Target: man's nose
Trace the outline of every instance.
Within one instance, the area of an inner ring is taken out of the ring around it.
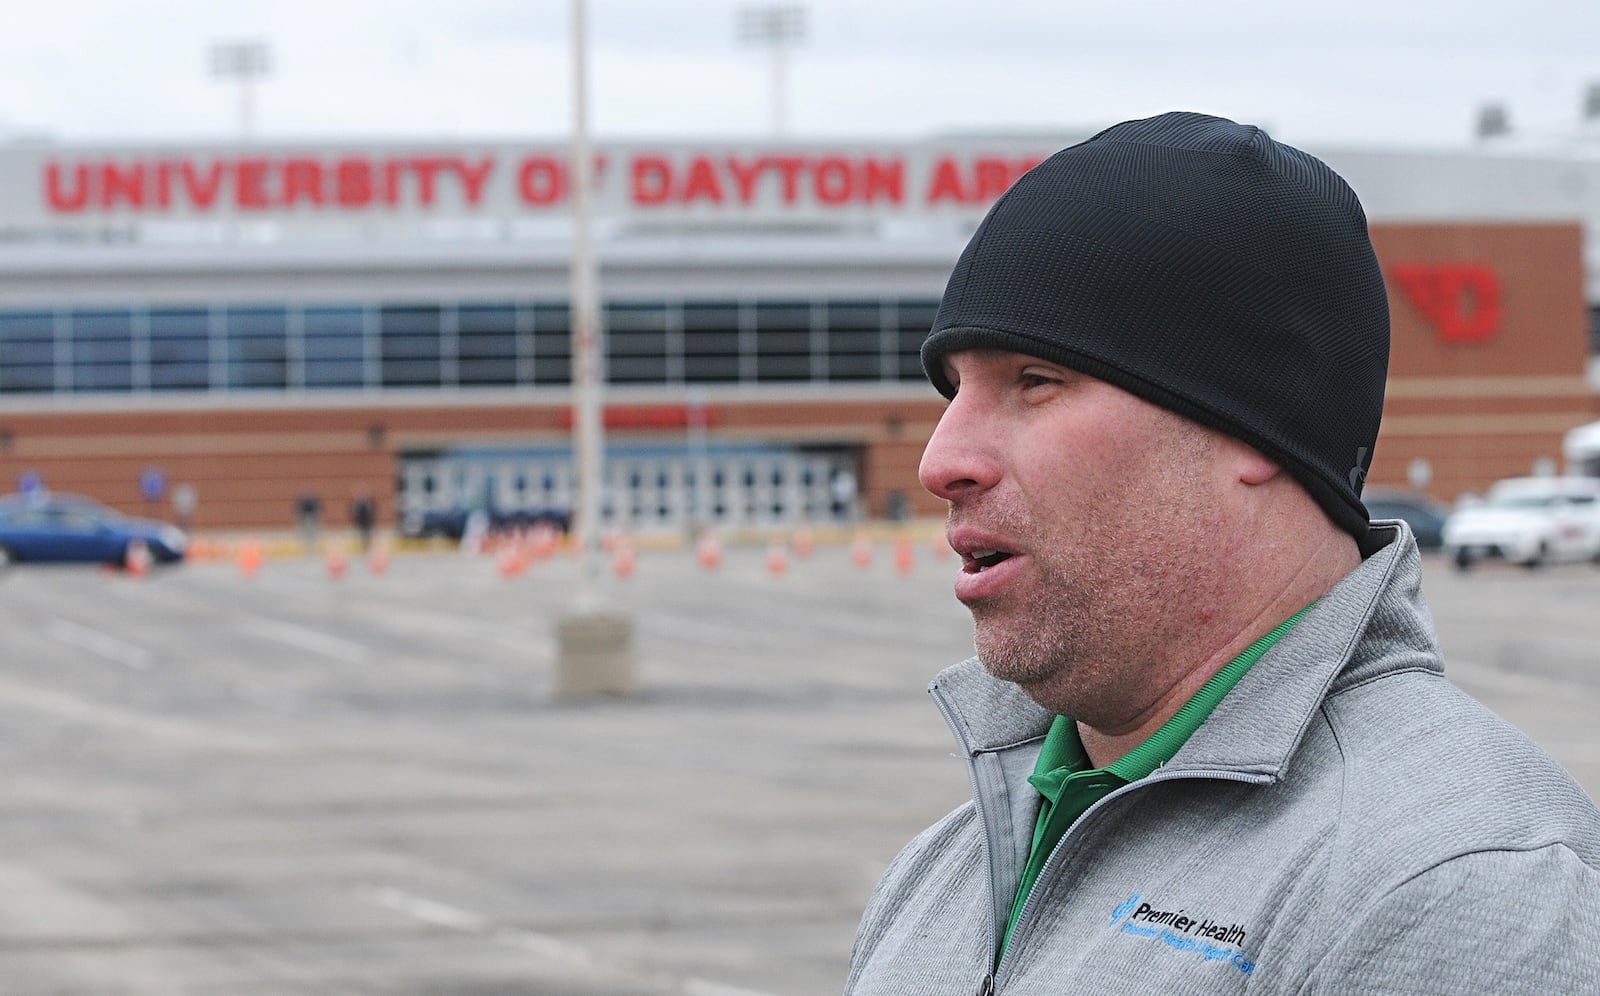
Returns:
[[[988,429],[977,404],[967,403],[959,393],[943,414],[925,449],[919,468],[919,478],[923,486],[934,495],[952,501],[971,496],[994,486],[1000,478],[1001,470],[995,436]]]

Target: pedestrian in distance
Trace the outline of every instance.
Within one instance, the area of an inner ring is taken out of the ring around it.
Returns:
[[[366,553],[371,550],[376,517],[375,501],[370,491],[363,487],[355,493],[351,501],[350,510],[351,521],[356,531],[361,552]]]
[[[1448,681],[1422,590],[1418,546],[1403,522],[1370,521],[1360,495],[1378,438],[1389,351],[1388,296],[1357,196],[1326,164],[1252,127],[1189,112],[1121,123],[1044,161],[998,199],[957,262],[921,356],[927,374],[949,403],[922,456],[921,483],[949,504],[948,541],[963,559],[954,592],[972,613],[977,656],[938,675],[930,689],[967,763],[974,797],[918,836],[890,864],[863,914],[846,986],[848,994],[1600,993],[1600,812],[1556,760]]]

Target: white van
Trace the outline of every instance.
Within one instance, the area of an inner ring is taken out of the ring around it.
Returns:
[[[1480,559],[1499,558],[1531,568],[1552,562],[1586,560],[1600,561],[1600,477],[1518,477],[1493,484],[1483,501],[1456,511],[1447,519],[1443,532],[1443,551],[1463,571]]]

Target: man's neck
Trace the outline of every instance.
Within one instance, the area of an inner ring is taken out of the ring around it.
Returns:
[[[1185,656],[1207,646],[1214,648],[1199,661],[1180,659],[1169,672],[1177,675],[1155,699],[1117,723],[1094,726],[1080,720],[1077,725],[1084,749],[1093,766],[1102,768],[1124,757],[1156,732],[1204,687],[1219,671],[1286,620],[1328,592],[1361,562],[1352,542],[1320,550],[1291,575],[1272,588],[1257,590],[1259,611],[1218,627],[1207,640],[1202,634],[1171,651]]]

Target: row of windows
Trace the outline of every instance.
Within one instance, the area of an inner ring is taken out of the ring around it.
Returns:
[[[571,368],[569,309],[564,301],[268,307],[173,307],[0,311],[0,393],[52,393],[494,387],[566,384]],[[882,381],[921,380],[918,351],[938,305],[933,299],[888,299],[611,302],[604,307],[608,382],[637,384]]]

